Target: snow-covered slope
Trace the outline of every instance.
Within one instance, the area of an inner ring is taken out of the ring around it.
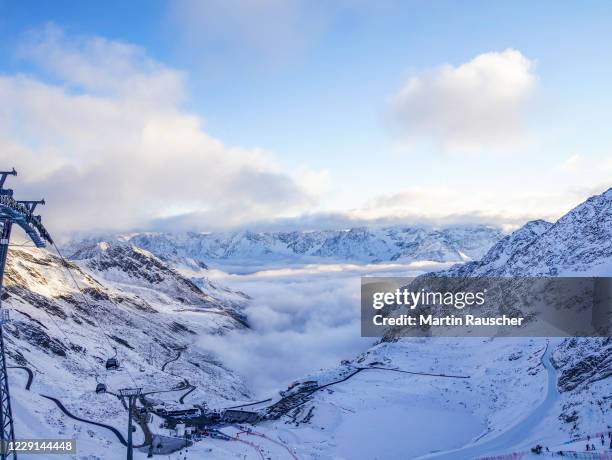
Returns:
[[[547,375],[540,361],[547,345],[543,339],[526,340],[520,339],[497,340],[468,338],[442,338],[430,339],[420,338],[381,343],[354,359],[344,363],[336,369],[323,371],[305,377],[302,381],[315,382],[326,387],[309,397],[304,404],[298,405],[283,418],[303,446],[304,458],[339,459],[415,459],[433,452],[456,449],[475,441],[500,435],[525,414],[541,403]],[[454,453],[450,458],[460,460],[474,458]]]
[[[267,263],[348,262],[372,263],[384,261],[396,261],[407,262],[427,260],[441,262],[465,261],[479,258],[503,236],[497,228],[480,225],[468,226],[458,226],[439,229],[420,227],[355,228],[347,230],[276,232],[260,232],[245,231],[229,233],[140,233],[116,237],[129,242],[154,254],[158,257],[175,265],[201,269],[210,263],[228,264],[239,263],[250,265],[263,265]],[[96,238],[70,244],[74,250],[97,241]]]
[[[248,327],[235,296],[223,297],[225,290],[205,292],[150,254],[129,245],[101,244],[79,252],[78,261],[65,263],[45,250],[11,248],[5,277],[6,289],[3,296],[3,306],[11,309],[12,322],[5,327],[5,343],[10,365],[25,366],[33,372],[33,382],[30,390],[24,390],[26,372],[17,368],[9,370],[15,403],[16,430],[19,438],[27,435],[77,438],[83,453],[95,453],[100,456],[79,458],[121,458],[122,447],[109,429],[73,422],[54,403],[40,394],[57,398],[74,415],[122,429],[126,424],[124,407],[110,394],[95,394],[96,383],[104,382],[112,393],[120,388],[138,386],[147,391],[168,391],[155,396],[161,401],[176,402],[192,385],[196,387],[188,396],[190,402],[217,404],[250,396],[240,377],[198,346],[198,340],[205,335],[222,335],[229,331]],[[106,371],[105,361],[115,355],[120,363],[119,371]],[[83,294],[76,287],[70,274],[72,273]],[[46,427],[44,433],[35,427]]]
[[[442,273],[467,277],[488,276],[520,277],[555,276],[612,276],[612,188],[599,195],[593,196],[570,211],[553,224],[541,221],[530,222],[495,245],[480,261],[454,266]],[[552,354],[552,360],[558,371],[558,388],[562,395],[562,405],[558,415],[572,434],[579,434],[591,420],[603,417],[612,420],[612,358],[612,340],[608,338],[573,338],[564,340]]]
[[[327,453],[331,452],[343,458],[370,458],[377,454],[382,458],[412,458],[428,454],[427,458],[452,459],[468,459],[527,451],[538,443],[562,450],[568,441],[612,429],[612,338],[537,339],[503,338],[481,340],[466,338],[397,338],[392,332],[388,338],[357,359],[345,362],[339,368],[304,377],[291,390],[323,385],[325,390],[313,393],[290,415],[298,433],[313,435],[321,430],[327,431],[320,439]],[[500,240],[480,260],[454,266],[437,274],[472,277],[487,276],[551,276],[562,275],[589,276],[593,274],[612,276],[612,189],[586,201],[555,222],[533,221]],[[352,375],[360,367],[377,367]],[[453,379],[450,375],[470,377],[465,379]],[[448,427],[442,420],[453,420]],[[474,427],[473,431],[463,430],[466,426]],[[414,372],[407,375],[400,371]]]
[[[246,319],[240,312],[241,306],[234,299],[245,301],[249,298],[241,294],[208,282],[209,289],[205,292],[193,282],[150,253],[129,243],[113,242],[101,242],[94,245],[80,249],[71,256],[72,260],[87,268],[99,278],[133,292],[144,291],[156,296],[165,295],[169,297],[173,303],[189,308],[207,308],[233,315],[235,319],[246,324]]]
[[[611,274],[612,252],[612,188],[600,195],[594,196],[572,210],[561,218],[552,226],[530,244],[513,254],[500,273],[512,275],[561,275],[565,273],[593,273],[599,271],[604,274]]]
[[[520,251],[529,245],[554,225],[541,219],[529,222],[509,235],[506,236],[496,243],[480,260],[468,262],[464,264],[454,266],[447,272],[460,276],[492,276],[499,275],[499,269],[503,268],[514,254]]]
[[[599,195],[594,196],[573,209],[553,224],[540,221],[531,222],[502,240],[489,251],[481,261],[453,267],[448,272],[465,276],[612,276],[612,188]],[[558,389],[563,395],[563,403],[558,416],[570,429],[572,434],[579,434],[590,420],[603,417],[612,421],[612,340],[608,338],[573,338],[564,340],[553,353],[552,360],[558,372]]]

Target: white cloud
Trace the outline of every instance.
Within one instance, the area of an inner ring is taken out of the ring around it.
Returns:
[[[304,188],[317,194],[317,197],[322,198],[331,190],[332,185],[330,172],[326,169],[318,170],[313,170],[306,167],[301,167],[292,175],[295,181]]]
[[[285,216],[248,223],[248,229],[255,231],[292,231],[296,229],[318,230],[352,228],[366,226],[377,227],[398,225],[425,226],[437,227],[459,225],[494,225],[511,232],[533,218],[554,221],[591,196],[601,193],[610,187],[609,181],[598,179],[595,186],[576,186],[552,187],[543,190],[515,187],[511,184],[500,186],[503,194],[488,192],[488,188],[477,182],[468,185],[456,184],[449,186],[434,185],[430,187],[407,187],[394,193],[375,195],[361,205],[351,209],[328,211],[310,211],[294,216]],[[177,228],[188,229],[198,229],[203,216],[197,213],[181,215],[155,223],[155,230],[170,231]],[[555,169],[551,174],[553,184],[563,180]],[[218,226],[209,226],[207,230],[218,230]]]
[[[175,69],[171,69],[148,57],[144,49],[128,43],[110,40],[96,36],[86,37],[67,37],[60,28],[51,23],[41,30],[31,30],[18,50],[19,56],[37,65],[51,76],[60,80],[62,84],[92,94],[128,97],[146,105],[157,104],[175,103],[181,100],[184,94],[184,75]]]
[[[482,184],[476,183],[469,186],[455,187],[444,187],[439,185],[427,188],[415,187],[407,188],[396,193],[376,196],[359,209],[350,212],[355,221],[377,222],[393,216],[391,223],[401,222],[445,225],[477,223],[497,225],[507,230],[516,228],[529,220],[540,219],[554,221],[591,196],[600,193],[610,186],[600,182],[595,187],[564,187],[541,191],[537,191],[515,187],[503,187],[504,193],[483,193]]]
[[[143,50],[134,46],[94,37],[66,37],[56,27],[50,26],[43,33],[32,34],[21,49],[21,55],[33,60],[45,75],[0,75],[0,165],[18,168],[20,175],[12,184],[17,185],[20,198],[46,196],[48,202],[46,220],[53,231],[105,229],[123,229],[146,226],[151,220],[188,212],[198,212],[200,228],[212,223],[220,227],[300,213],[313,205],[318,190],[308,191],[309,181],[296,182],[292,174],[281,171],[271,154],[261,150],[228,146],[204,132],[200,117],[182,109],[179,103],[184,92],[183,74],[150,59]]]
[[[612,170],[612,158],[609,154],[601,153],[593,153],[588,155],[578,154],[574,154],[568,157],[555,167],[555,169],[571,173],[576,179],[577,183],[583,183],[585,180],[591,182],[604,182],[608,179],[610,170]]]
[[[574,172],[578,170],[583,167],[585,163],[585,159],[582,155],[574,154],[563,161],[560,165],[560,169],[570,172]]]
[[[392,100],[392,112],[401,132],[409,143],[432,143],[450,151],[460,149],[478,149],[484,147],[497,147],[516,144],[523,135],[522,110],[535,83],[534,63],[516,50],[508,49],[502,52],[491,52],[482,54],[467,62],[456,67],[448,65],[409,78]]]
[[[352,210],[334,210],[320,205],[332,194],[330,172],[297,168],[293,171],[282,170],[271,153],[260,149],[229,146],[204,131],[202,118],[180,106],[185,94],[185,74],[152,59],[140,47],[96,37],[67,37],[53,25],[29,35],[20,49],[20,55],[37,65],[38,74],[0,74],[0,167],[16,166],[21,176],[11,180],[21,198],[46,198],[49,206],[40,208],[52,233],[71,231],[145,229],[221,229],[231,227],[278,228],[339,228],[366,224],[492,222],[514,225],[532,217],[551,217],[567,211],[578,195],[564,192],[543,194],[492,193],[482,197],[482,184],[402,190],[390,195],[378,197]],[[424,105],[424,96],[444,87],[452,94],[469,94],[467,82],[489,82],[490,90],[480,92],[485,95],[500,92],[499,81],[513,82],[527,94],[534,81],[530,71],[506,74],[509,68],[531,69],[531,63],[515,51],[483,55],[463,65],[414,78],[427,92],[410,94],[411,99]],[[437,140],[448,143],[459,142],[445,127],[459,114],[451,114],[436,129],[444,135]],[[500,101],[516,101],[519,91],[507,89],[508,95],[496,97]],[[486,109],[472,109],[472,122],[485,116]],[[482,76],[501,72],[500,78]],[[497,129],[488,124],[488,135]],[[412,126],[415,135],[425,135]],[[436,118],[424,118],[434,125]],[[498,68],[485,72],[482,68]]]

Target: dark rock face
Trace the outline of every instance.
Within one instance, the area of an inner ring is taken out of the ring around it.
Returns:
[[[178,322],[174,321],[170,326],[171,329],[175,332],[180,332],[185,333],[185,332],[193,335],[197,334],[196,332],[190,329],[186,326]]]
[[[181,276],[167,265],[157,258],[128,244],[113,244],[111,245],[97,245],[77,251],[72,257],[76,260],[86,260],[89,267],[102,272],[114,269],[134,279],[138,279],[150,284],[160,284],[167,280],[172,279],[196,295],[204,297],[205,295],[193,282]]]
[[[202,290],[191,280],[183,276],[160,259],[149,253],[128,243],[116,242],[109,243],[101,242],[81,249],[73,254],[72,258],[107,279],[113,281],[118,281],[153,288],[168,295],[178,302],[187,305],[208,308],[224,308],[219,301]],[[88,294],[98,300],[110,300],[103,297],[108,296],[103,289],[88,288]],[[144,311],[155,311],[144,305],[134,305]],[[112,299],[117,303],[119,299]]]
[[[570,391],[593,382],[606,379],[612,376],[612,338],[573,338],[565,340],[554,352],[552,358],[555,366],[559,372],[558,387],[561,392]]]
[[[7,328],[7,331],[15,338],[24,340],[33,346],[49,353],[49,352],[61,357],[65,357],[68,347],[63,343],[47,334],[40,325],[18,321],[13,328]]]
[[[22,301],[45,311],[49,314],[62,320],[66,320],[67,316],[63,309],[57,304],[50,299],[28,289],[21,285],[15,284],[10,284],[5,288],[10,295]],[[9,269],[9,273],[7,277],[10,281],[11,278]]]

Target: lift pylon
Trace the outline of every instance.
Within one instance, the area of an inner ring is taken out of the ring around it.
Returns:
[[[140,396],[142,392],[142,388],[125,388],[119,390],[119,394],[122,399],[128,399],[127,407],[128,405],[128,425],[127,448],[127,460],[133,460],[133,446],[132,439],[133,427],[132,423],[133,415],[136,399]]]
[[[44,204],[44,200],[19,202],[13,198],[13,190],[3,188],[8,176],[16,176],[17,173],[14,168],[10,171],[0,171],[0,223],[2,227],[0,234],[0,448],[0,460],[6,460],[10,458],[16,460],[17,456],[14,451],[8,452],[8,445],[15,441],[14,427],[6,365],[6,358],[3,335],[4,326],[9,320],[9,311],[2,307],[3,281],[12,227],[14,223],[21,227],[37,247],[44,247],[47,243],[53,243],[47,231],[42,224],[40,216],[33,215],[34,210],[38,204]]]

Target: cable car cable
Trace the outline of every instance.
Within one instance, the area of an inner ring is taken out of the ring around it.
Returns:
[[[43,309],[38,309],[43,311],[55,326],[59,332],[63,335],[66,340],[67,344],[72,343],[72,341],[67,334],[59,325],[59,324],[47,310]],[[85,361],[90,368],[95,377],[97,383],[99,381],[100,375],[97,370],[97,366],[89,360],[89,358],[86,354]],[[65,264],[65,259],[64,262]]]
[[[70,265],[60,250],[54,241],[52,244],[63,263],[63,265],[73,282],[80,294],[83,300],[89,309],[93,312],[93,310],[84,293],[72,272]],[[117,350],[115,346],[111,343],[107,333],[105,329],[97,319],[92,314],[92,320],[97,327],[103,332],[102,334],[105,339],[110,347],[115,351],[115,357],[117,354]],[[135,380],[125,365],[124,368],[130,379],[136,388],[137,385]],[[118,308],[117,304],[116,304],[109,295],[110,302],[117,308]],[[116,364],[116,357],[115,362]]]
[[[65,338],[67,342],[68,343],[72,343],[72,342],[68,336],[59,325],[57,321],[44,309],[41,310],[45,313],[55,326]],[[96,378],[96,381],[99,377],[99,375],[96,370],[96,366],[94,365],[86,358],[85,360],[88,364],[90,367]]]

